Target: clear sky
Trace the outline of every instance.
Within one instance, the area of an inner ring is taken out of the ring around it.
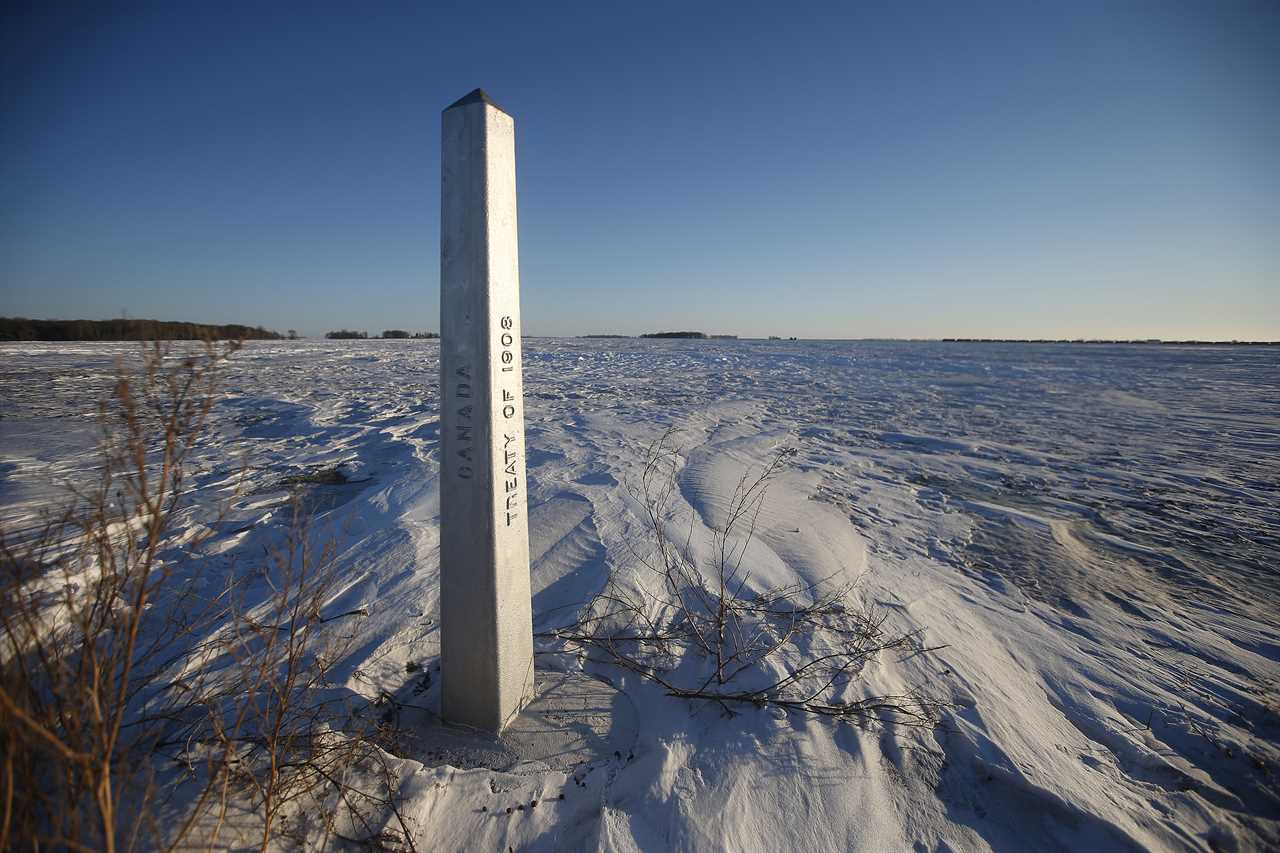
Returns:
[[[4,3],[0,66],[0,314],[59,318],[128,316],[244,323],[316,334],[335,327],[438,329],[440,110],[481,85],[517,122],[521,273],[527,334],[636,333],[661,329],[810,337],[1090,336],[1280,339],[1280,3],[1270,2],[751,3],[569,2],[539,3],[177,3]]]

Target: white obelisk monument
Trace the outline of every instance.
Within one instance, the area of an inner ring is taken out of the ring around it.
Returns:
[[[514,120],[478,89],[448,107],[442,116],[441,349],[441,645],[442,711],[445,719],[499,733],[533,696],[534,679],[522,389],[514,134]]]

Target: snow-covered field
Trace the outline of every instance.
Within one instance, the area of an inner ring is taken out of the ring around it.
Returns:
[[[798,451],[769,493],[751,560],[765,585],[858,577],[855,595],[898,631],[921,629],[930,653],[883,656],[859,684],[870,695],[915,687],[952,704],[938,729],[883,729],[748,708],[729,718],[719,707],[676,700],[622,672],[605,672],[639,710],[635,748],[586,774],[526,766],[504,773],[403,760],[403,812],[422,833],[419,849],[538,850],[1253,850],[1280,846],[1280,348],[527,339],[525,354],[534,617],[542,627],[597,590],[608,570],[643,578],[635,563],[645,530],[627,493],[649,444],[669,428],[683,459],[677,500],[700,525],[714,524],[739,477],[785,445]],[[286,477],[339,465],[351,483],[313,486],[307,503],[338,545],[344,580],[332,608],[367,608],[348,657],[335,670],[353,692],[401,691],[418,662],[429,669],[438,653],[438,346],[432,341],[253,342],[233,359],[211,431],[195,458],[190,526],[230,497],[231,509],[197,553],[170,552],[210,576],[256,556],[287,516]],[[0,344],[0,520],[11,533],[33,525],[41,509],[92,474],[95,401],[110,390],[114,357],[138,352],[134,344]],[[505,806],[534,799],[544,805],[506,815]]]

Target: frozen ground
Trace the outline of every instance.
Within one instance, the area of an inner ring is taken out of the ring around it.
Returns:
[[[877,729],[751,710],[727,719],[718,708],[684,703],[614,672],[641,720],[634,751],[580,774],[526,766],[504,773],[403,760],[404,811],[429,840],[419,849],[618,850],[1252,850],[1280,845],[1280,349],[786,342],[528,339],[525,364],[535,619],[546,626],[598,587],[606,570],[631,573],[643,528],[624,492],[649,442],[670,427],[684,458],[678,498],[701,524],[714,524],[740,474],[785,444],[798,449],[794,466],[772,486],[753,558],[767,583],[860,576],[856,594],[902,631],[921,627],[934,653],[882,659],[864,678],[868,693],[917,685],[955,705],[937,731]],[[171,552],[211,576],[257,553],[284,519],[285,477],[338,465],[355,483],[312,487],[308,503],[338,544],[346,580],[333,608],[369,608],[341,677],[362,696],[403,690],[410,661],[430,667],[438,651],[437,345],[432,341],[252,343],[236,357],[212,434],[197,459],[192,526],[240,484],[229,515],[198,554]],[[93,467],[93,402],[109,389],[113,357],[134,345],[0,345],[0,516],[9,532],[32,525],[42,507]],[[535,798],[545,805],[507,816],[505,806]]]

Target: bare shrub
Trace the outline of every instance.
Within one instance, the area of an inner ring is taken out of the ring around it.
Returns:
[[[239,346],[208,344],[203,354],[171,359],[169,351],[157,343],[147,350],[136,378],[120,367],[112,396],[100,406],[101,466],[97,483],[33,536],[15,537],[0,530],[0,724],[3,728],[4,821],[0,828],[0,848],[18,840],[73,848],[114,850],[120,840],[132,845],[140,833],[149,780],[143,757],[150,749],[149,732],[130,728],[129,713],[152,665],[165,646],[163,632],[143,630],[156,616],[152,607],[174,568],[157,556],[184,497],[185,462],[203,433],[214,398],[218,364]]]
[[[296,504],[290,527],[260,565],[232,573],[211,594],[188,560],[175,557],[176,521],[191,508],[185,470],[207,429],[222,365],[239,344],[210,345],[202,353],[177,355],[158,343],[147,349],[136,373],[119,365],[113,394],[100,405],[101,467],[96,484],[38,530],[0,531],[0,849],[52,847],[82,851],[216,845],[227,821],[235,820],[237,839],[252,838],[263,849],[276,840],[339,836],[383,847],[413,848],[410,830],[396,808],[396,780],[378,747],[379,727],[353,695],[328,685],[327,673],[352,636],[320,631],[324,623],[363,613],[324,614],[336,580],[332,546],[317,547]],[[184,533],[180,544],[188,555],[197,550],[209,534]],[[301,819],[316,804],[319,826]]]
[[[200,843],[219,846],[227,822],[236,823],[236,839],[251,836],[262,851],[282,839],[312,846],[331,836],[388,849],[415,849],[409,827],[396,806],[397,783],[382,749],[388,734],[368,702],[330,683],[330,667],[347,653],[356,633],[325,633],[324,624],[368,614],[364,609],[333,613],[324,612],[339,580],[332,540],[318,547],[295,497],[293,523],[282,545],[272,549],[260,571],[244,578],[266,587],[265,600],[247,607],[243,588],[235,590],[229,618],[220,634],[190,663],[194,678],[183,686],[179,707],[193,722],[171,733],[166,745],[183,747],[178,756],[192,770],[210,810],[191,809],[188,819],[199,824]],[[197,704],[204,714],[185,713]]]
[[[727,710],[733,704],[780,707],[823,716],[916,726],[934,726],[944,705],[913,691],[896,695],[852,696],[849,689],[868,663],[887,650],[923,651],[918,632],[894,634],[885,630],[885,616],[864,611],[852,600],[852,585],[802,584],[751,594],[749,566],[743,564],[755,533],[769,483],[795,451],[780,449],[761,472],[742,475],[730,500],[723,525],[712,529],[711,558],[698,559],[692,547],[694,520],[691,514],[683,543],[668,533],[679,519],[673,500],[678,491],[679,456],[669,445],[669,432],[649,446],[638,483],[629,489],[642,508],[653,551],[635,556],[660,580],[660,592],[651,593],[611,576],[603,590],[585,607],[577,623],[549,633],[570,648],[585,649],[662,686],[673,697],[715,701]]]

